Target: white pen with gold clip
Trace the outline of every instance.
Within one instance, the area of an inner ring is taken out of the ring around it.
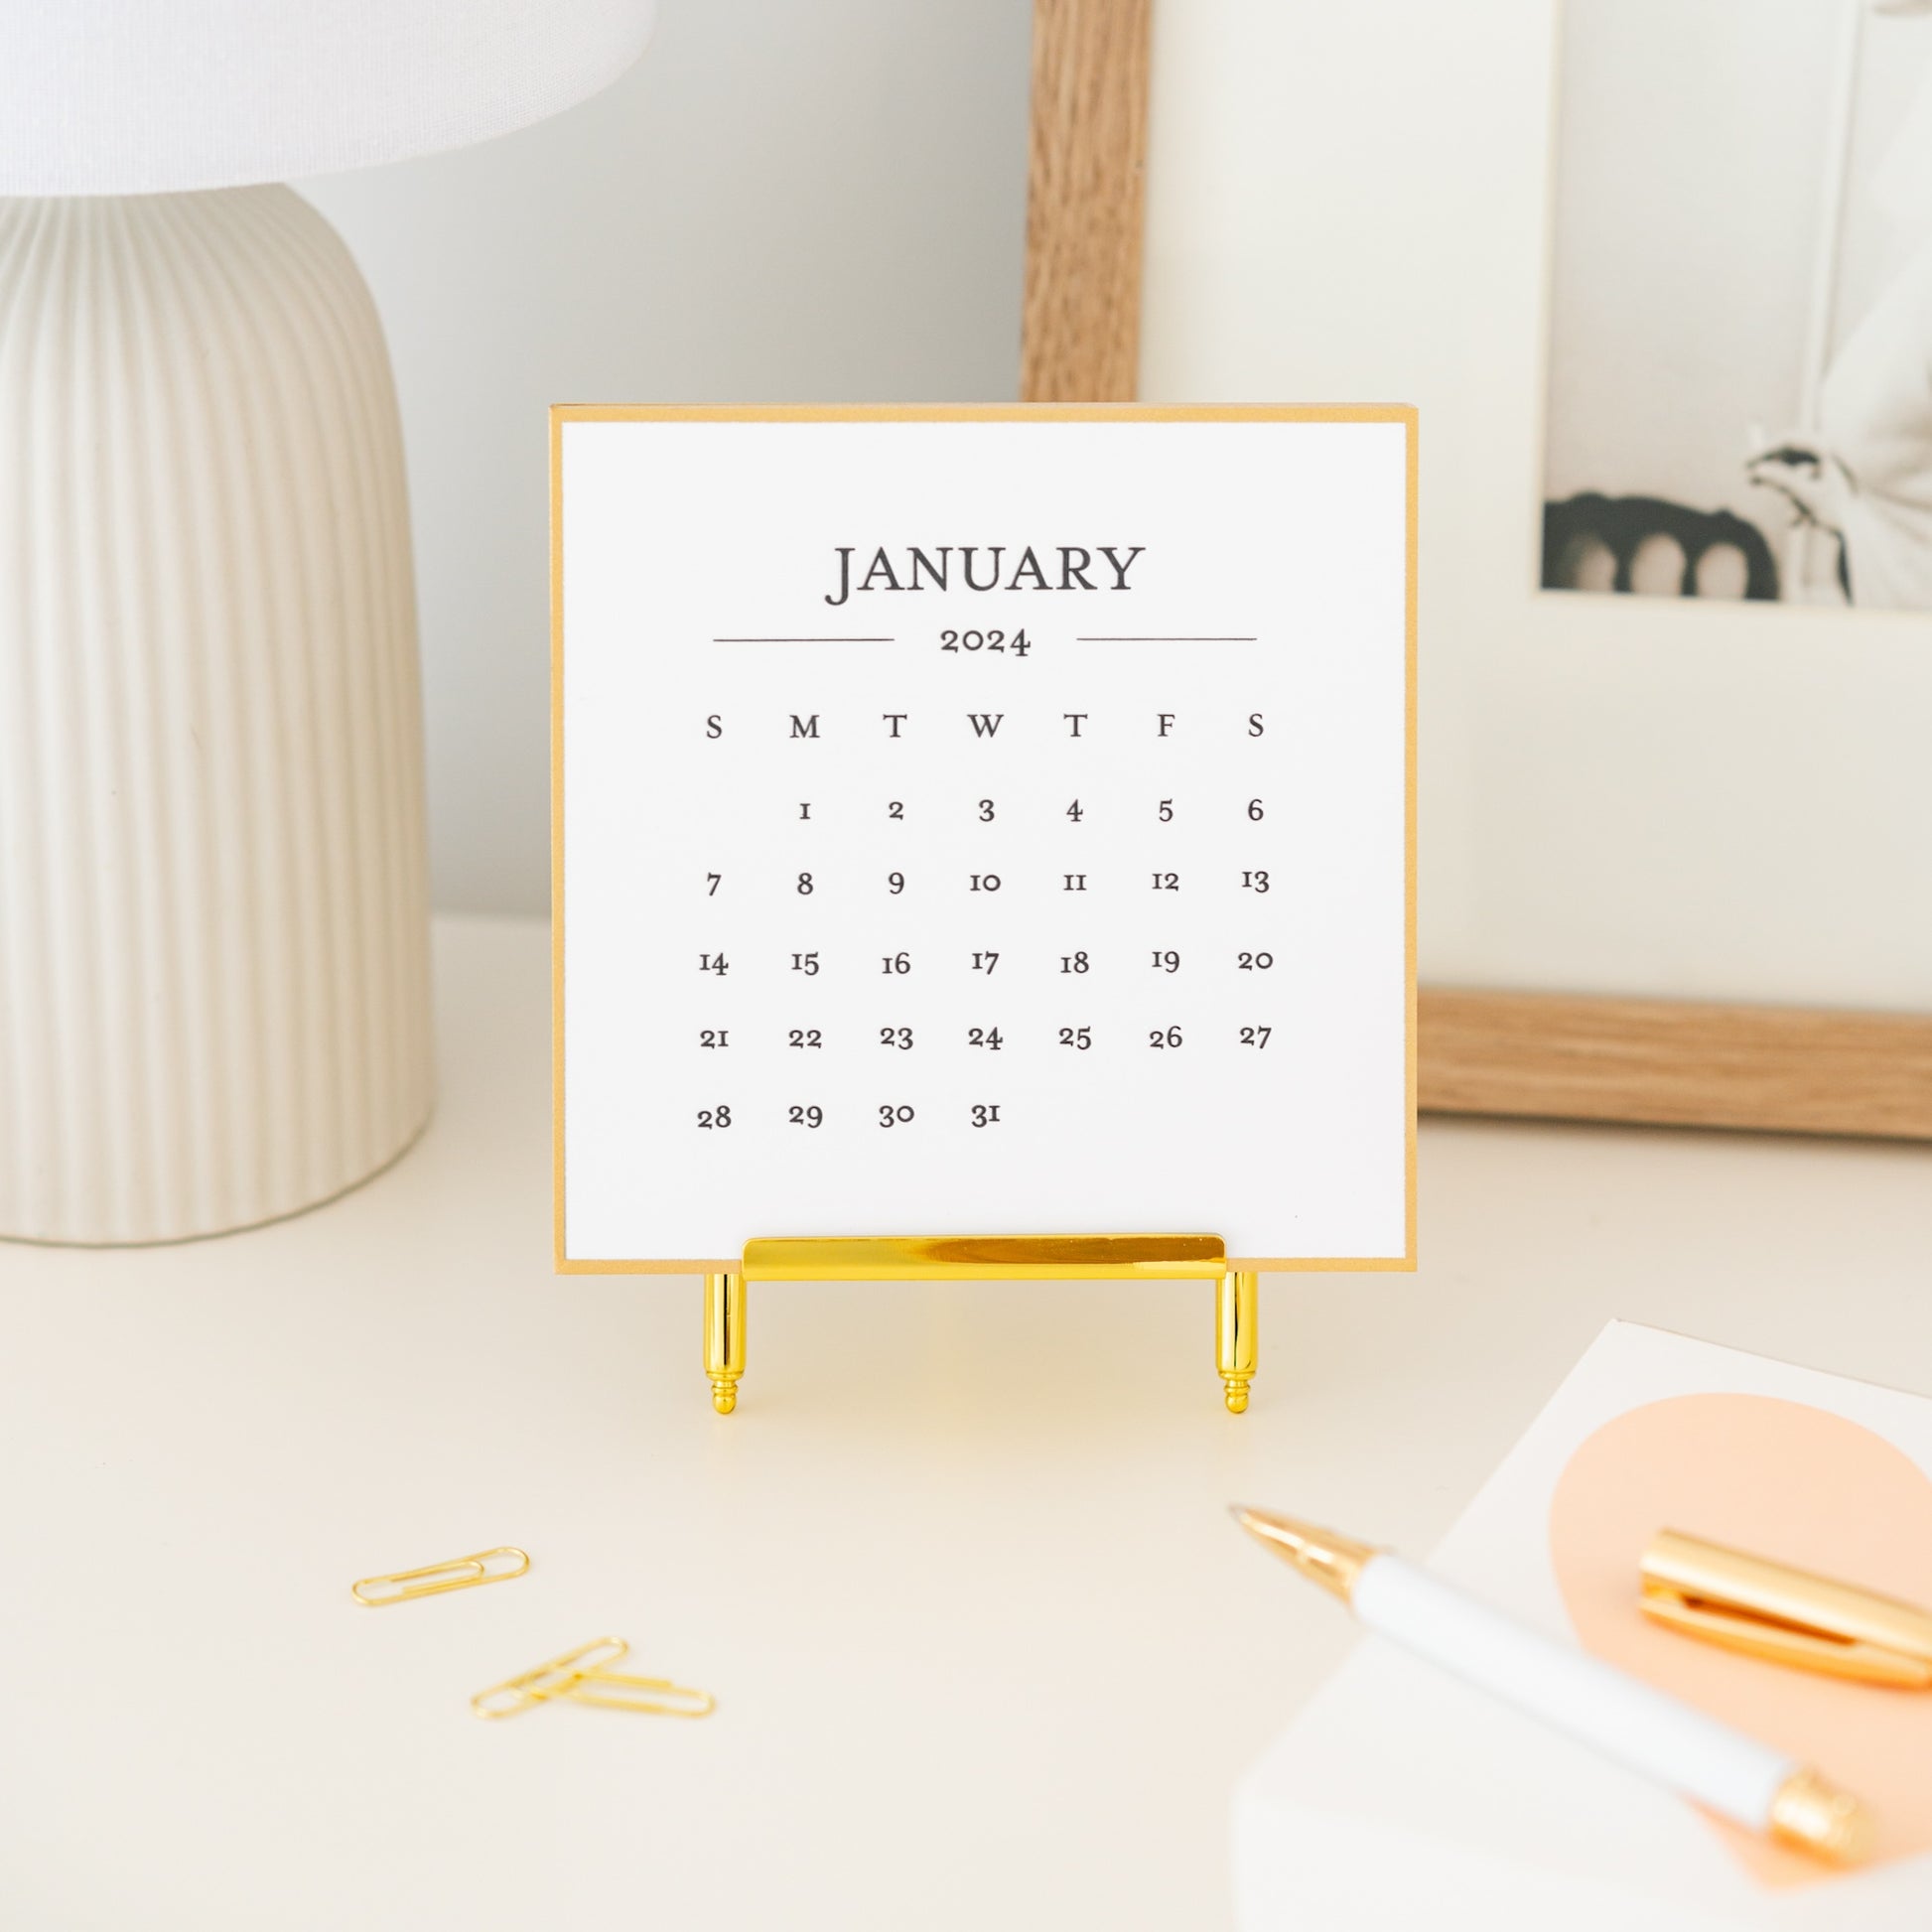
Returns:
[[[1855,1798],[1827,1782],[1817,1771],[1580,1650],[1563,1645],[1461,1592],[1402,1559],[1317,1526],[1256,1510],[1236,1508],[1233,1515],[1258,1541],[1345,1601],[1365,1626],[1642,1774],[1747,1828],[1837,1863],[1857,1863],[1869,1848],[1869,1816]]]

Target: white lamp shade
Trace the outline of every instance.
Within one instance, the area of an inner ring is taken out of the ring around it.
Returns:
[[[61,196],[173,192],[277,181],[376,164],[488,139],[564,110],[610,83],[639,56],[650,35],[656,0],[0,0],[0,196]]]

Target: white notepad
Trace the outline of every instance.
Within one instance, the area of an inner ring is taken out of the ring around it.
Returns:
[[[1747,1874],[1708,1823],[1683,1801],[1377,1638],[1364,1640],[1237,1789],[1234,1833],[1238,1920],[1250,1932],[1921,1932],[1932,1920],[1932,1857],[1922,1855],[1799,1887],[1769,1888]],[[1431,1558],[1429,1569],[1567,1642],[1577,1641],[1551,1562],[1549,1524],[1557,1483],[1579,1448],[1613,1418],[1675,1396],[1717,1393],[1765,1396],[1843,1417],[1884,1439],[1932,1476],[1932,1401],[1789,1365],[1634,1324],[1609,1324]],[[1911,1698],[1932,1749],[1932,1696],[1837,1685],[1836,1696]]]
[[[1413,1257],[1413,419],[1408,411],[558,411],[555,456],[560,1266],[678,1270],[728,1265],[749,1237],[1194,1231],[1222,1235],[1237,1266],[1409,1266]]]

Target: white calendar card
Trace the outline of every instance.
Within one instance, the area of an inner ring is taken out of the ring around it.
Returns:
[[[697,1272],[736,1268],[748,1238],[1204,1232],[1247,1269],[1414,1266],[1414,411],[1407,409],[1055,407],[781,409],[565,406],[552,411],[558,1268],[569,1271]]]

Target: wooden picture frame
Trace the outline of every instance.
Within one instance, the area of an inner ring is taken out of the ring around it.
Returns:
[[[1564,995],[1424,986],[1419,996],[1419,1100],[1426,1111],[1932,1140],[1932,1016]],[[1151,0],[1035,0],[1021,394],[1029,403],[1134,400],[1138,364]]]

